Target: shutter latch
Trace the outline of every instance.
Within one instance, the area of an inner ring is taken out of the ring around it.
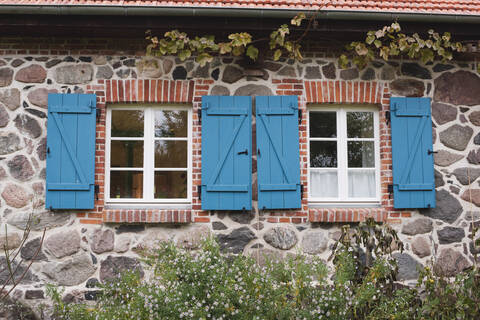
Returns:
[[[99,199],[98,195],[100,191],[99,185],[94,185],[94,188],[95,198],[97,202]]]
[[[387,188],[387,192],[389,193],[389,199],[391,199],[393,195],[394,190],[393,188],[393,184],[389,184]]]
[[[202,187],[200,184],[197,188],[198,196],[199,200],[201,200],[201,195],[202,195],[201,191]]]

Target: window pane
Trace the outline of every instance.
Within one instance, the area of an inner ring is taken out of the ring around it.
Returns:
[[[111,140],[111,151],[110,155],[111,163],[111,167],[130,167],[143,168],[143,156],[144,150],[143,145],[144,145],[143,141],[123,141]]]
[[[155,137],[187,137],[188,125],[188,115],[187,111],[155,111]]]
[[[376,195],[375,170],[349,170],[348,175],[348,192],[350,198],[374,198]]]
[[[336,112],[310,112],[310,137],[334,138],[337,136],[336,123]]]
[[[144,112],[140,110],[112,110],[112,116],[111,137],[144,137]]]
[[[347,134],[348,138],[374,138],[374,127],[373,112],[347,112]]]
[[[315,198],[334,198],[338,197],[338,179],[337,170],[324,170],[326,171],[318,170],[313,170],[310,172],[311,196]]]
[[[337,167],[337,141],[310,141],[310,167]]]
[[[348,149],[348,167],[353,168],[372,168],[375,166],[374,153],[374,141],[350,141],[347,143]]]
[[[143,172],[139,171],[110,171],[110,198],[143,198]]]
[[[187,141],[155,141],[155,168],[187,168]]]
[[[155,174],[155,186],[154,196],[156,199],[175,198],[187,198],[187,171],[156,171]]]

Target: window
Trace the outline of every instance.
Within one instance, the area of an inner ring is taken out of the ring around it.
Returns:
[[[138,202],[167,203],[190,202],[191,196],[191,113],[189,108],[177,106],[162,106],[132,107],[131,105],[110,107],[107,113],[106,184],[106,202]]]
[[[374,108],[369,108],[343,105],[330,107],[312,107],[309,111],[309,196],[310,202],[341,203],[351,204],[360,203],[379,203],[379,154],[378,111]]]

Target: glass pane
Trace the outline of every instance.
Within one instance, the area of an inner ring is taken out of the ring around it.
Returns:
[[[187,141],[155,141],[155,168],[187,168]]]
[[[313,170],[310,172],[311,196],[317,198],[334,198],[338,197],[338,181],[337,170],[324,170],[326,171],[318,170]]]
[[[373,112],[347,112],[347,134],[348,138],[374,138],[374,121]]]
[[[175,198],[187,198],[187,171],[155,171],[155,177],[154,196],[156,199]]]
[[[310,167],[337,167],[337,141],[310,141]]]
[[[372,168],[375,166],[374,153],[374,141],[350,141],[347,143],[348,151],[348,167],[353,168]]]
[[[350,198],[374,198],[376,195],[375,170],[348,170],[348,193]]]
[[[111,167],[130,167],[143,168],[143,141],[121,141],[111,140],[111,151],[110,155],[111,163]]]
[[[113,198],[143,198],[143,171],[110,171],[110,196],[113,200]]]
[[[112,110],[112,116],[111,137],[144,137],[144,112],[140,110]]]
[[[310,112],[310,137],[318,137],[331,138],[335,138],[337,134],[336,127],[336,112]]]
[[[188,115],[187,111],[155,111],[155,137],[187,137],[188,125]]]

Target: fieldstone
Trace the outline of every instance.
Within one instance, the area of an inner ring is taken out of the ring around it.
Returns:
[[[15,283],[28,284],[38,281],[38,278],[29,270],[25,264],[21,263],[17,260],[11,261],[10,264],[11,270],[13,270],[13,278]],[[11,275],[7,265],[7,261],[5,256],[0,256],[0,283],[7,284],[7,279],[10,286],[12,283],[12,279],[10,279]]]
[[[462,195],[461,198],[466,201],[471,202],[477,206],[478,207],[480,207],[480,189],[468,189],[470,190],[466,190]]]
[[[5,320],[15,320],[19,319],[26,320],[34,320],[38,319],[35,314],[30,307],[26,305],[14,298],[7,296],[0,303],[1,308],[0,309],[0,319]]]
[[[305,74],[304,78],[307,79],[321,79],[322,77],[320,70],[321,69],[317,66],[307,66],[305,69]]]
[[[129,257],[121,256],[116,257],[112,256],[108,256],[106,259],[101,262],[100,271],[100,281],[103,282],[111,280],[115,280],[121,276],[123,272],[127,271],[131,272],[133,271],[138,273],[142,277],[144,276],[144,272],[142,267],[140,263],[137,259]]]
[[[117,237],[114,247],[114,251],[118,253],[123,253],[129,250],[131,241],[130,237],[126,235],[122,235],[122,236]]]
[[[59,285],[66,286],[72,286],[81,284],[91,277],[95,272],[95,268],[89,255],[85,253],[66,259],[59,263],[51,262],[44,264],[42,271],[45,274]]]
[[[424,95],[425,87],[424,83],[421,81],[413,79],[398,79],[391,82],[390,87],[393,94],[398,96],[413,97],[421,97]]]
[[[100,254],[105,252],[112,251],[114,248],[114,234],[112,230],[108,229],[100,230],[102,229],[96,229],[92,234],[90,238],[90,244],[91,250],[95,253]]]
[[[163,69],[166,75],[167,74],[172,70],[173,65],[173,61],[169,59],[165,59],[164,61],[163,59]]]
[[[34,64],[27,67],[25,67],[21,69],[16,72],[15,80],[20,82],[29,83],[43,83],[45,80],[47,75],[46,71],[42,66],[35,64]]]
[[[77,65],[70,65],[59,67],[55,70],[55,79],[57,83],[64,84],[84,84],[88,83],[92,80],[93,76],[93,67],[88,64],[79,64]]]
[[[212,229],[215,230],[225,230],[229,228],[225,225],[225,224],[220,221],[215,221],[213,222],[212,223]]]
[[[187,73],[193,70],[194,66],[194,62],[192,61],[187,61],[185,65],[185,66]]]
[[[254,212],[250,211],[251,212],[242,212],[238,213],[236,212],[232,212],[228,214],[229,218],[233,221],[242,224],[248,224],[252,221],[255,216]]]
[[[14,73],[13,69],[6,67],[4,68],[0,68],[0,87],[3,87],[8,86],[12,83],[13,77],[13,73]]]
[[[22,155],[17,155],[7,163],[9,170],[10,174],[13,178],[24,182],[29,180],[34,176],[34,171],[30,162],[26,156]]]
[[[176,80],[183,80],[187,78],[187,70],[182,66],[178,66],[173,70],[172,75],[173,79]]]
[[[480,168],[462,167],[460,168],[454,169],[453,174],[462,185],[468,185],[474,182],[480,175]]]
[[[41,249],[41,238],[39,237],[25,243],[25,244],[21,249],[21,258],[25,260],[44,261],[48,260],[47,259],[47,258]]]
[[[322,71],[325,78],[330,79],[336,79],[336,68],[334,63],[330,63],[322,67]]]
[[[440,276],[451,277],[455,276],[470,266],[470,264],[466,258],[459,252],[451,248],[446,248],[441,251],[435,262],[434,267],[434,272]]]
[[[414,235],[428,233],[432,231],[433,229],[433,221],[427,218],[419,218],[407,223],[403,225],[401,233],[408,235]]]
[[[309,231],[303,235],[302,244],[302,249],[304,253],[311,254],[319,254],[323,252],[327,249],[328,239],[324,231]]]
[[[380,68],[385,65],[384,64],[384,63],[380,61],[376,60],[371,62],[374,67],[376,68]]]
[[[113,71],[111,67],[107,65],[103,65],[103,66],[98,67],[96,75],[97,80],[98,79],[108,79],[112,78],[113,74]]]
[[[32,231],[40,231],[46,228],[48,229],[62,226],[66,224],[70,221],[71,215],[65,212],[56,213],[45,211],[47,212],[35,212],[32,214],[28,212],[20,213],[15,213],[14,215],[10,215],[7,220],[7,223],[21,229],[25,229],[25,228],[31,219],[30,227]]]
[[[8,113],[6,109],[6,108],[1,105],[0,106],[0,128],[6,127],[9,122],[10,118]]]
[[[216,236],[220,246],[221,250],[227,252],[237,254],[242,253],[246,245],[252,240],[257,238],[253,232],[249,228],[245,226],[238,229],[233,230],[230,234],[219,234]]]
[[[133,58],[129,58],[131,59],[127,59],[123,61],[123,65],[129,67],[135,67],[136,65],[136,60]]]
[[[240,87],[234,92],[234,96],[269,96],[273,95],[271,89],[266,86],[262,85],[249,84],[244,86]]]
[[[38,88],[33,90],[28,93],[28,100],[34,105],[46,109],[48,105],[48,93],[54,93],[58,92],[58,91],[54,89]]]
[[[248,254],[249,256],[254,259],[259,266],[266,266],[268,262],[279,262],[283,260],[284,259],[282,253],[278,251],[270,249],[264,248],[257,248],[259,249],[251,250]]]
[[[274,227],[266,232],[263,237],[266,242],[275,248],[286,250],[290,249],[295,246],[298,240],[295,232],[293,229],[286,227]]]
[[[470,113],[469,118],[472,123],[477,126],[480,126],[480,111],[472,111],[474,112]]]
[[[34,299],[45,299],[43,290],[26,290],[25,293],[25,299],[33,300]]]
[[[440,141],[446,146],[453,149],[460,151],[465,150],[473,134],[473,129],[467,126],[464,127],[458,124],[454,124],[439,134]]]
[[[12,110],[12,111],[17,109],[20,105],[20,92],[17,88],[14,88],[10,89],[5,89],[0,91],[0,103],[4,104],[8,109]]]
[[[116,234],[129,233],[137,233],[141,232],[145,230],[145,225],[139,224],[128,224],[124,225],[121,225],[116,228]]]
[[[480,133],[479,133],[474,137],[473,142],[474,144],[479,145],[480,145]]]
[[[15,59],[10,63],[12,67],[17,67],[23,64],[24,63],[26,62],[20,59]]]
[[[437,230],[437,233],[440,244],[448,244],[456,242],[460,242],[465,236],[465,231],[461,228],[459,228],[448,226],[440,230]]]
[[[158,249],[159,245],[164,242],[170,241],[171,239],[168,234],[159,230],[152,230],[137,243],[133,249],[133,250],[138,251],[142,251],[149,252]]]
[[[42,138],[37,146],[36,151],[38,158],[42,161],[46,159],[46,137]]]
[[[388,65],[381,69],[380,78],[381,80],[388,81],[395,79],[396,72],[395,71],[395,67],[394,69],[393,67]]]
[[[423,268],[421,264],[411,256],[406,253],[394,253],[393,256],[397,261],[398,269],[397,280],[401,281],[417,279],[419,274],[419,268]]]
[[[431,253],[431,248],[428,240],[424,237],[416,237],[412,242],[411,247],[412,245],[412,250],[414,254],[421,258],[423,258],[430,255]]]
[[[80,236],[77,231],[73,230],[64,230],[53,234],[46,238],[44,245],[46,250],[57,258],[61,258],[67,256],[72,255],[78,252],[80,248]]]
[[[187,249],[195,249],[199,248],[203,241],[205,241],[210,235],[210,228],[206,225],[202,225],[200,226],[195,226],[183,231],[177,238],[177,246]]]
[[[271,71],[275,72],[279,70],[282,66],[282,64],[269,61],[267,61],[263,63],[263,67],[268,70]]]
[[[0,250],[10,250],[15,249],[19,247],[21,243],[21,239],[18,233],[7,233],[6,235],[4,234],[0,234]]]
[[[193,73],[193,77],[198,78],[209,78],[209,67],[210,67],[208,63],[206,65],[202,67],[203,66],[198,66],[197,68]]]
[[[45,63],[46,68],[50,68],[55,66],[62,62],[62,60],[58,59],[53,59]]]
[[[231,84],[238,81],[239,80],[244,76],[243,70],[240,69],[236,67],[229,65],[225,68],[225,69],[222,76],[222,81]]]
[[[116,70],[116,75],[121,79],[125,79],[129,77],[130,75],[130,71],[131,73],[130,69],[121,69],[117,71]]]
[[[422,79],[431,79],[432,77],[429,70],[423,67],[416,63],[403,63],[401,67],[401,71],[403,75]]]
[[[457,187],[450,185],[452,186],[449,186],[450,191],[453,193],[458,195],[460,193],[460,189]]]
[[[25,111],[37,117],[42,118],[42,119],[47,117],[46,113],[39,110],[38,110],[31,108],[27,108],[29,109],[25,109]]]
[[[16,208],[21,208],[26,206],[30,202],[32,198],[32,194],[28,193],[24,188],[18,185],[12,183],[8,183],[1,194],[7,205]]]
[[[261,222],[257,222],[251,225],[254,230],[262,230],[264,228],[264,224]]]
[[[297,77],[297,75],[294,67],[290,66],[285,66],[276,73],[280,76],[290,77],[293,78]]]
[[[421,213],[433,219],[438,219],[448,223],[454,223],[460,215],[462,213],[463,209],[459,201],[452,194],[445,190],[440,190],[436,192],[436,207],[428,209],[422,209]]]
[[[17,151],[21,149],[21,142],[19,136],[12,132],[0,132],[0,155],[4,155],[12,153]]]
[[[88,279],[85,286],[87,287],[85,288],[94,288],[99,286],[100,284],[99,280],[95,278],[92,278]]]
[[[219,85],[215,85],[211,90],[210,94],[216,96],[229,96],[230,94],[230,93],[229,89],[223,86]]]
[[[471,150],[468,155],[467,158],[467,160],[469,163],[477,165],[480,164],[480,149],[476,150]]]
[[[95,56],[93,59],[93,63],[96,65],[103,65],[107,63],[107,58],[104,56],[102,55],[98,55],[100,56]]]
[[[454,68],[454,66],[453,65],[447,64],[438,63],[433,67],[433,71],[436,72],[442,72],[450,70]]]
[[[344,80],[350,80],[357,79],[359,76],[359,72],[357,68],[352,68],[348,69],[342,70],[340,72],[340,78]]]
[[[449,166],[454,163],[457,162],[463,158],[463,155],[457,154],[444,150],[440,150],[435,154],[434,155],[434,164],[440,166],[445,167]]]
[[[41,135],[42,131],[42,130],[37,120],[27,115],[23,114],[18,114],[14,120],[15,126],[21,133],[33,139],[37,138]]]
[[[375,79],[375,73],[374,69],[370,68],[368,68],[362,73],[361,78],[361,80],[370,81]]]
[[[457,71],[453,73],[449,72],[444,73],[434,81],[435,87],[434,98],[436,101],[440,101],[456,105],[460,105],[471,106],[480,104],[480,90],[477,89],[480,87],[480,77],[474,73],[466,71]]]
[[[221,69],[217,68],[215,69],[211,72],[211,76],[214,80],[218,80],[219,78],[220,70]]]
[[[436,169],[434,170],[435,186],[436,188],[440,187],[444,185],[445,185],[442,174],[437,170]]]
[[[438,103],[434,102],[433,104],[432,102],[432,115],[435,120],[437,124],[441,125],[451,121],[455,120],[457,116],[457,108],[452,107],[448,105],[442,103]]]
[[[471,241],[469,243],[469,248],[470,252],[472,255],[477,254],[479,254],[480,252],[480,246],[478,244],[475,246],[474,247],[474,243],[475,242]]]

